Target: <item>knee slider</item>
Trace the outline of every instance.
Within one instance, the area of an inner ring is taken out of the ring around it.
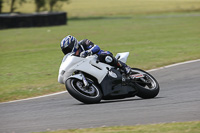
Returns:
[[[106,56],[105,59],[106,63],[112,63],[113,62],[113,58],[110,56]]]

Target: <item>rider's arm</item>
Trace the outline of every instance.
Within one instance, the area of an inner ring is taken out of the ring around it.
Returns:
[[[100,51],[100,47],[97,45],[95,45],[89,49],[88,48],[88,52],[91,52],[91,54],[96,54]]]
[[[94,43],[87,39],[83,39],[85,40],[81,40],[79,43],[79,44],[82,48],[84,51],[90,52],[90,54],[96,54],[100,51],[100,47],[99,46],[94,44]]]

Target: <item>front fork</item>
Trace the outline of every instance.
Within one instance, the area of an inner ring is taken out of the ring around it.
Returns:
[[[85,88],[86,86],[86,89],[89,85],[89,84],[84,75],[82,72],[79,72],[75,74],[69,77],[69,78],[67,79],[72,78],[78,79],[83,81],[84,85]]]
[[[81,74],[83,83],[84,83],[84,87],[88,87],[89,85],[89,84],[84,75],[82,72],[78,72]]]

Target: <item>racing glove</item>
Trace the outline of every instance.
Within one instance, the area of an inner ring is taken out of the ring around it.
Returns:
[[[92,55],[92,51],[90,50],[86,50],[88,51],[84,51],[80,53],[80,57],[83,57],[84,58],[88,56]]]

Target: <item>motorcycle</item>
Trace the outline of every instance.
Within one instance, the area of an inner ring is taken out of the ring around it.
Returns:
[[[60,66],[58,78],[58,83],[65,84],[66,88],[70,95],[79,101],[88,104],[98,103],[102,100],[120,99],[125,98],[137,96],[144,99],[153,98],[157,96],[159,92],[160,88],[158,83],[154,77],[146,71],[136,68],[131,68],[130,72],[127,76],[122,69],[114,67],[99,61],[96,55],[87,56],[86,58],[79,57],[74,55],[74,53],[70,53],[65,55]],[[122,53],[118,53],[115,58],[125,63],[126,63],[127,59],[129,55],[129,52]]]

